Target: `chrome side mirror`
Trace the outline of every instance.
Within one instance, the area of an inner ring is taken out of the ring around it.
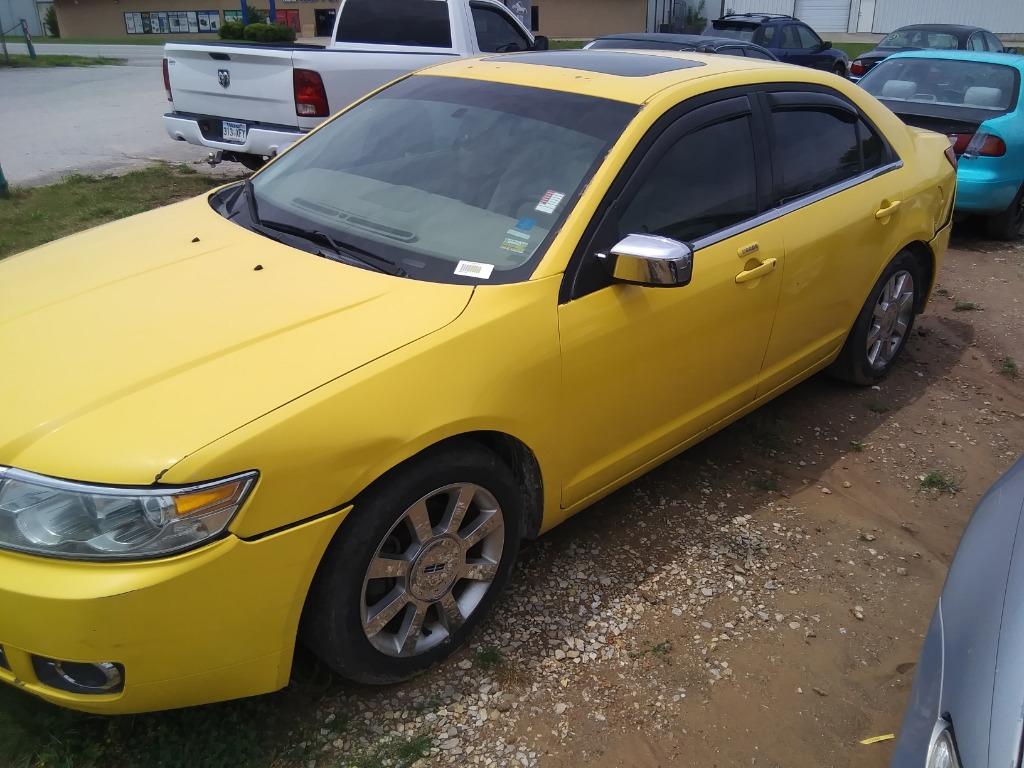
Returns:
[[[613,279],[618,282],[654,287],[675,287],[688,285],[692,277],[693,253],[688,245],[665,237],[641,234],[630,234],[611,249],[610,254],[596,254],[606,264]]]

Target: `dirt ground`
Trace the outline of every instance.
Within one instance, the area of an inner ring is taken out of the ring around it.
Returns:
[[[1024,362],[1024,246],[981,241],[969,231],[956,236],[933,299],[893,375],[878,388],[855,389],[818,376],[577,517],[525,550],[511,588],[465,652],[412,684],[384,691],[337,689],[319,701],[320,738],[303,743],[303,765],[404,764],[387,745],[417,735],[430,749],[417,765],[539,765],[545,768],[702,766],[879,767],[888,765],[893,741],[863,746],[860,739],[898,731],[924,632],[963,527],[983,491],[1024,451],[1024,377],[1014,377],[1009,360]],[[923,489],[923,479],[946,488]]]

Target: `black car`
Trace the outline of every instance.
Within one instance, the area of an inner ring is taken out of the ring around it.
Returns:
[[[1007,49],[992,32],[978,27],[947,24],[920,24],[902,27],[888,34],[874,49],[856,57],[850,67],[850,78],[856,81],[891,54],[902,51],[934,49],[941,50],[967,50],[1015,53],[1017,49]]]
[[[661,33],[622,33],[599,37],[584,47],[588,49],[648,49],[686,51],[732,55],[768,60],[778,60],[771,52],[761,46],[748,42],[731,38],[718,38],[700,35]]]
[[[728,14],[711,22],[704,34],[709,36],[730,38],[758,45],[769,50],[779,61],[833,72],[841,76],[847,76],[849,69],[849,59],[845,52],[832,47],[831,42],[826,42],[807,24],[789,14],[756,13]]]

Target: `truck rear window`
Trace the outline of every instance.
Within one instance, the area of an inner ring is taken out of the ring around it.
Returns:
[[[336,38],[337,42],[443,48],[452,48],[448,5],[446,0],[347,0],[342,7]]]

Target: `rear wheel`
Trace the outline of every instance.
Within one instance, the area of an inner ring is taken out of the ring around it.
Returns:
[[[510,577],[520,540],[522,513],[513,475],[494,453],[477,447],[446,448],[418,457],[386,477],[360,499],[331,544],[319,568],[303,621],[303,639],[339,675],[357,682],[376,684],[402,681],[422,672],[457,649],[487,612]]]
[[[920,263],[911,253],[903,251],[894,258],[877,281],[864,304],[839,356],[830,369],[838,378],[860,385],[869,385],[881,380],[887,375],[906,344],[913,327],[916,309],[925,287],[925,277]]]
[[[834,65],[833,70],[834,74],[844,78],[847,76],[847,71],[845,66],[842,62],[838,62]]]
[[[1022,186],[1008,208],[1002,212],[986,219],[986,229],[991,237],[1002,240],[1013,240],[1021,237],[1024,232],[1024,186]]]

